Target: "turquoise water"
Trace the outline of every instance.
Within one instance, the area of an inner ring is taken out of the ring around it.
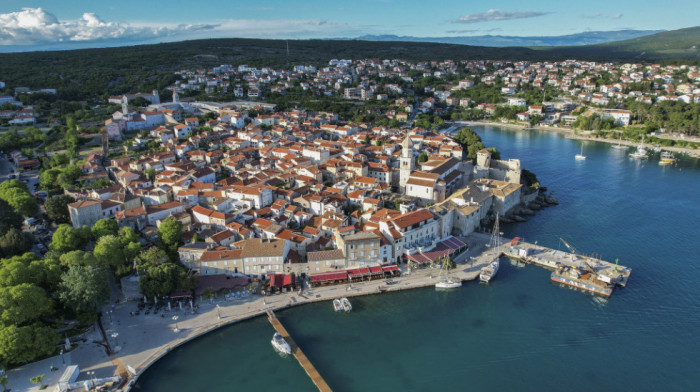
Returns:
[[[279,317],[334,391],[369,391],[556,390],[579,391],[604,390],[697,390],[700,383],[697,361],[700,356],[700,244],[700,203],[700,167],[697,160],[687,159],[672,167],[660,167],[655,160],[640,162],[629,159],[625,151],[614,150],[604,143],[583,142],[587,161],[574,161],[582,142],[570,140],[553,133],[512,131],[491,127],[475,127],[487,146],[497,146],[504,157],[518,157],[558,199],[561,205],[545,209],[525,223],[502,225],[506,236],[519,236],[529,241],[560,249],[560,235],[582,252],[613,260],[618,256],[621,264],[634,269],[627,289],[617,289],[608,300],[552,284],[547,270],[532,266],[518,267],[503,259],[497,278],[488,287],[471,281],[455,292],[439,292],[429,288],[353,299],[353,313],[336,315],[329,303],[311,304],[277,313]],[[222,391],[282,388],[294,391],[316,390],[296,360],[276,355],[269,342],[274,330],[263,317],[218,330],[179,348],[155,364],[138,380],[137,391]]]

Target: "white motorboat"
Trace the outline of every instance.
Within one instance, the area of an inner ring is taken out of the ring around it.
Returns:
[[[490,282],[496,274],[499,268],[500,263],[498,259],[490,263],[486,266],[481,269],[480,274],[480,281],[486,283]]]
[[[350,302],[347,298],[343,297],[340,301],[342,305],[342,309],[347,312],[351,311],[352,310],[352,306]]]
[[[287,342],[279,333],[275,333],[272,338],[271,343],[275,349],[277,351],[283,354],[291,354],[291,348],[289,344]]]
[[[580,154],[576,154],[575,157],[576,160],[586,160],[586,156],[584,155],[583,154],[583,144],[581,147],[581,152]]]
[[[334,299],[333,302],[333,307],[336,312],[344,310],[343,305],[340,299]]]

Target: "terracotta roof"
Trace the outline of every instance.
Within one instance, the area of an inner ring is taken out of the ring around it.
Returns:
[[[394,218],[390,220],[396,226],[399,228],[405,228],[429,219],[435,217],[429,210],[425,209],[421,209],[419,210],[413,211]]]

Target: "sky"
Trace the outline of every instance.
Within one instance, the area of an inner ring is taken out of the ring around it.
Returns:
[[[481,1],[465,0],[418,1],[414,0],[260,0],[250,1],[228,0],[110,0],[0,0],[0,51],[21,51],[126,45],[194,39],[232,37],[290,39],[329,38],[352,38],[367,35],[399,35],[423,37],[488,35],[545,36],[567,35],[586,31],[639,30],[670,30],[699,25],[697,17],[700,12],[700,0],[675,0],[668,2],[653,0],[588,0],[584,1],[502,0]]]

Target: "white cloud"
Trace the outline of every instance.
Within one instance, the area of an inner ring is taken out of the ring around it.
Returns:
[[[621,13],[619,13],[613,16],[609,16],[599,12],[596,13],[591,15],[583,15],[582,18],[587,19],[602,19],[600,18],[607,19],[609,18],[614,19],[619,19],[624,15]]]
[[[482,13],[469,14],[461,16],[457,19],[452,21],[454,23],[465,23],[465,24],[486,22],[530,18],[550,14],[550,12],[534,11],[506,11],[494,9],[491,9]]]
[[[146,22],[105,22],[94,13],[86,13],[78,20],[59,20],[52,14],[40,8],[24,8],[23,11],[0,14],[0,45],[29,45],[65,43],[85,43],[95,41],[118,41],[122,43],[141,42],[168,37],[170,40],[218,37],[300,38],[316,38],[361,33],[364,28],[347,24],[317,19],[223,19],[210,24],[157,24]]]

